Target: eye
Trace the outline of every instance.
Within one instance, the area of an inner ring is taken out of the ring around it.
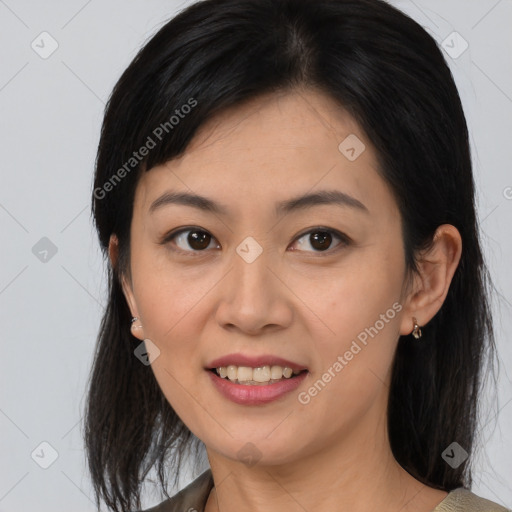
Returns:
[[[198,228],[187,228],[172,232],[165,236],[161,243],[166,244],[172,242],[177,246],[179,251],[193,254],[195,252],[200,252],[208,249],[211,243],[215,238],[205,230]]]
[[[202,252],[215,247],[210,247],[215,238],[209,233],[201,228],[193,227],[188,227],[166,234],[160,244],[165,245],[171,242],[178,248],[173,250],[180,252],[187,253],[192,256],[196,253]],[[339,246],[345,246],[350,244],[350,238],[342,233],[329,228],[320,227],[316,227],[302,234],[296,240],[295,244],[298,245],[298,249],[291,249],[309,252],[326,252],[331,249],[334,241],[339,240],[331,252],[336,251]]]
[[[316,227],[318,228],[311,229],[307,232],[302,234],[297,240],[296,244],[299,246],[299,250],[303,250],[307,252],[325,252],[331,249],[334,240],[337,239],[339,243],[334,246],[336,251],[340,245],[343,246],[350,244],[350,239],[345,235],[335,230],[329,229],[330,228]],[[313,251],[312,251],[308,248],[313,248]]]

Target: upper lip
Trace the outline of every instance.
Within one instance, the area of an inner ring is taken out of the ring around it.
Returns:
[[[297,372],[307,369],[307,367],[298,363],[293,362],[277,356],[271,355],[250,356],[242,354],[230,354],[218,358],[208,363],[207,369],[226,367],[230,365],[239,366],[243,366],[255,368],[266,366],[275,366],[288,367]]]

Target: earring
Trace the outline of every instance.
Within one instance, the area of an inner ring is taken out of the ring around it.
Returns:
[[[413,336],[417,339],[421,338],[422,334],[422,332],[420,326],[419,326],[415,317],[413,317],[413,321],[414,327],[412,333]]]
[[[137,317],[132,317],[131,322],[131,328],[142,328],[142,326],[141,324],[137,325],[134,325],[134,322],[140,319]]]

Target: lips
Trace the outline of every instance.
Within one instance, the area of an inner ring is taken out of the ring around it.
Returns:
[[[303,364],[272,355],[250,356],[238,353],[220,357],[209,362],[205,368],[212,383],[219,393],[234,403],[242,405],[264,405],[284,397],[300,386],[309,373],[307,367]],[[280,371],[278,380],[271,379],[267,383],[269,368]],[[224,378],[225,370],[228,374],[235,372],[237,377]],[[255,376],[256,369],[265,373],[265,378],[261,375]],[[253,369],[252,379],[247,374]],[[239,374],[243,371],[243,377]],[[242,377],[243,383],[239,382]],[[289,374],[293,371],[293,375]]]
[[[207,371],[208,376],[215,389],[225,398],[238,405],[253,406],[261,406],[290,396],[304,381],[308,375],[308,371],[303,371],[293,377],[270,384],[262,385],[246,385],[234,383],[227,379],[222,378],[212,371]]]

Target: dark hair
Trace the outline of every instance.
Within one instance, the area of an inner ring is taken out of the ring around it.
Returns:
[[[157,465],[160,483],[166,496],[166,460],[177,476],[183,453],[198,440],[179,419],[161,392],[151,369],[133,356],[134,339],[130,331],[131,315],[120,285],[121,275],[130,278],[130,228],[135,188],[141,173],[182,154],[200,126],[217,113],[264,94],[310,88],[331,97],[354,117],[376,149],[381,177],[390,185],[401,214],[406,265],[409,273],[417,271],[417,252],[428,247],[439,224],[453,224],[461,234],[464,249],[445,301],[437,315],[426,325],[421,342],[411,343],[409,337],[400,337],[395,355],[388,407],[389,438],[395,458],[410,474],[427,485],[448,491],[471,482],[470,458],[454,469],[440,455],[455,440],[471,455],[474,450],[477,403],[486,351],[493,356],[495,348],[490,303],[492,284],[482,256],[475,207],[475,194],[466,121],[453,77],[435,40],[417,23],[383,0],[207,0],[192,4],[163,26],[142,48],[116,84],[106,108],[97,155],[92,209],[101,247],[107,260],[109,237],[115,232],[119,241],[119,259],[114,269],[108,264],[109,301],[100,327],[86,410],[85,443],[98,505],[101,497],[113,511],[140,508],[141,485],[150,469]],[[151,140],[155,146],[143,157],[132,154]]]

